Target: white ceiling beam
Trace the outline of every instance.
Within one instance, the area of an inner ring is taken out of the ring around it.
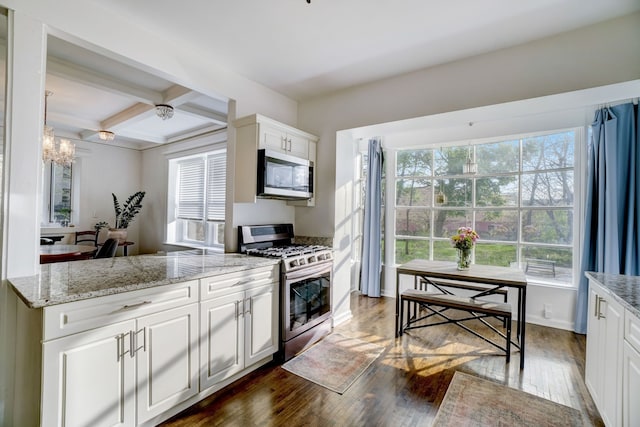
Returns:
[[[168,138],[156,135],[150,135],[145,133],[137,132],[125,129],[120,132],[116,132],[116,140],[118,137],[131,139],[158,144],[164,144],[168,142]]]
[[[167,142],[171,143],[176,142],[206,134],[215,131],[220,130],[223,126],[210,125],[212,126],[207,126],[192,130],[188,132],[177,135],[171,136],[167,138]]]
[[[95,129],[99,128],[100,124],[99,122],[92,120],[80,118],[77,116],[58,113],[53,112],[49,111],[47,115],[47,124],[55,128],[57,124],[62,127],[66,126],[71,127],[87,129]]]
[[[179,85],[173,85],[163,92],[163,101],[162,103],[171,105],[175,108],[178,106],[197,98],[200,94],[192,90]]]
[[[214,111],[199,107],[189,104],[184,104],[175,108],[180,111],[201,119],[206,119],[206,120],[221,126],[227,126],[227,117],[218,113]]]
[[[136,101],[154,105],[163,102],[164,97],[160,92],[133,86],[129,83],[78,65],[56,58],[49,57],[47,64],[47,73],[69,80],[84,84],[91,87],[112,92]]]
[[[155,106],[143,103],[137,103],[131,107],[127,108],[104,120],[100,124],[102,129],[110,130],[114,132],[117,130],[122,128],[128,124],[137,122],[154,114]]]

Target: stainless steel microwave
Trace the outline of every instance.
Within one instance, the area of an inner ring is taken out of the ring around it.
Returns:
[[[258,149],[257,196],[269,198],[274,198],[294,200],[299,200],[310,199],[313,195],[313,181],[314,165],[311,161],[275,151],[266,149]]]

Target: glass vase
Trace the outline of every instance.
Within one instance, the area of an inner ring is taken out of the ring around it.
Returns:
[[[469,270],[471,262],[471,250],[470,248],[468,249],[458,249],[457,252],[457,269],[462,271],[467,270]]]

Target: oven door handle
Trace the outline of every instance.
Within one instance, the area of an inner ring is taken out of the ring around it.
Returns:
[[[285,273],[285,280],[294,280],[303,277],[307,277],[316,275],[320,273],[331,272],[332,262],[326,262],[321,264],[313,266],[300,268],[300,269]]]

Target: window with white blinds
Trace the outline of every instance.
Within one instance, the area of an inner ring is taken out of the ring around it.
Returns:
[[[169,197],[170,203],[167,226],[167,242],[193,247],[224,248],[224,236],[226,173],[226,149],[217,150],[170,160],[170,192]]]
[[[226,159],[225,153],[221,152],[183,160],[178,162],[178,179],[177,218],[190,220],[224,221],[225,211]]]

